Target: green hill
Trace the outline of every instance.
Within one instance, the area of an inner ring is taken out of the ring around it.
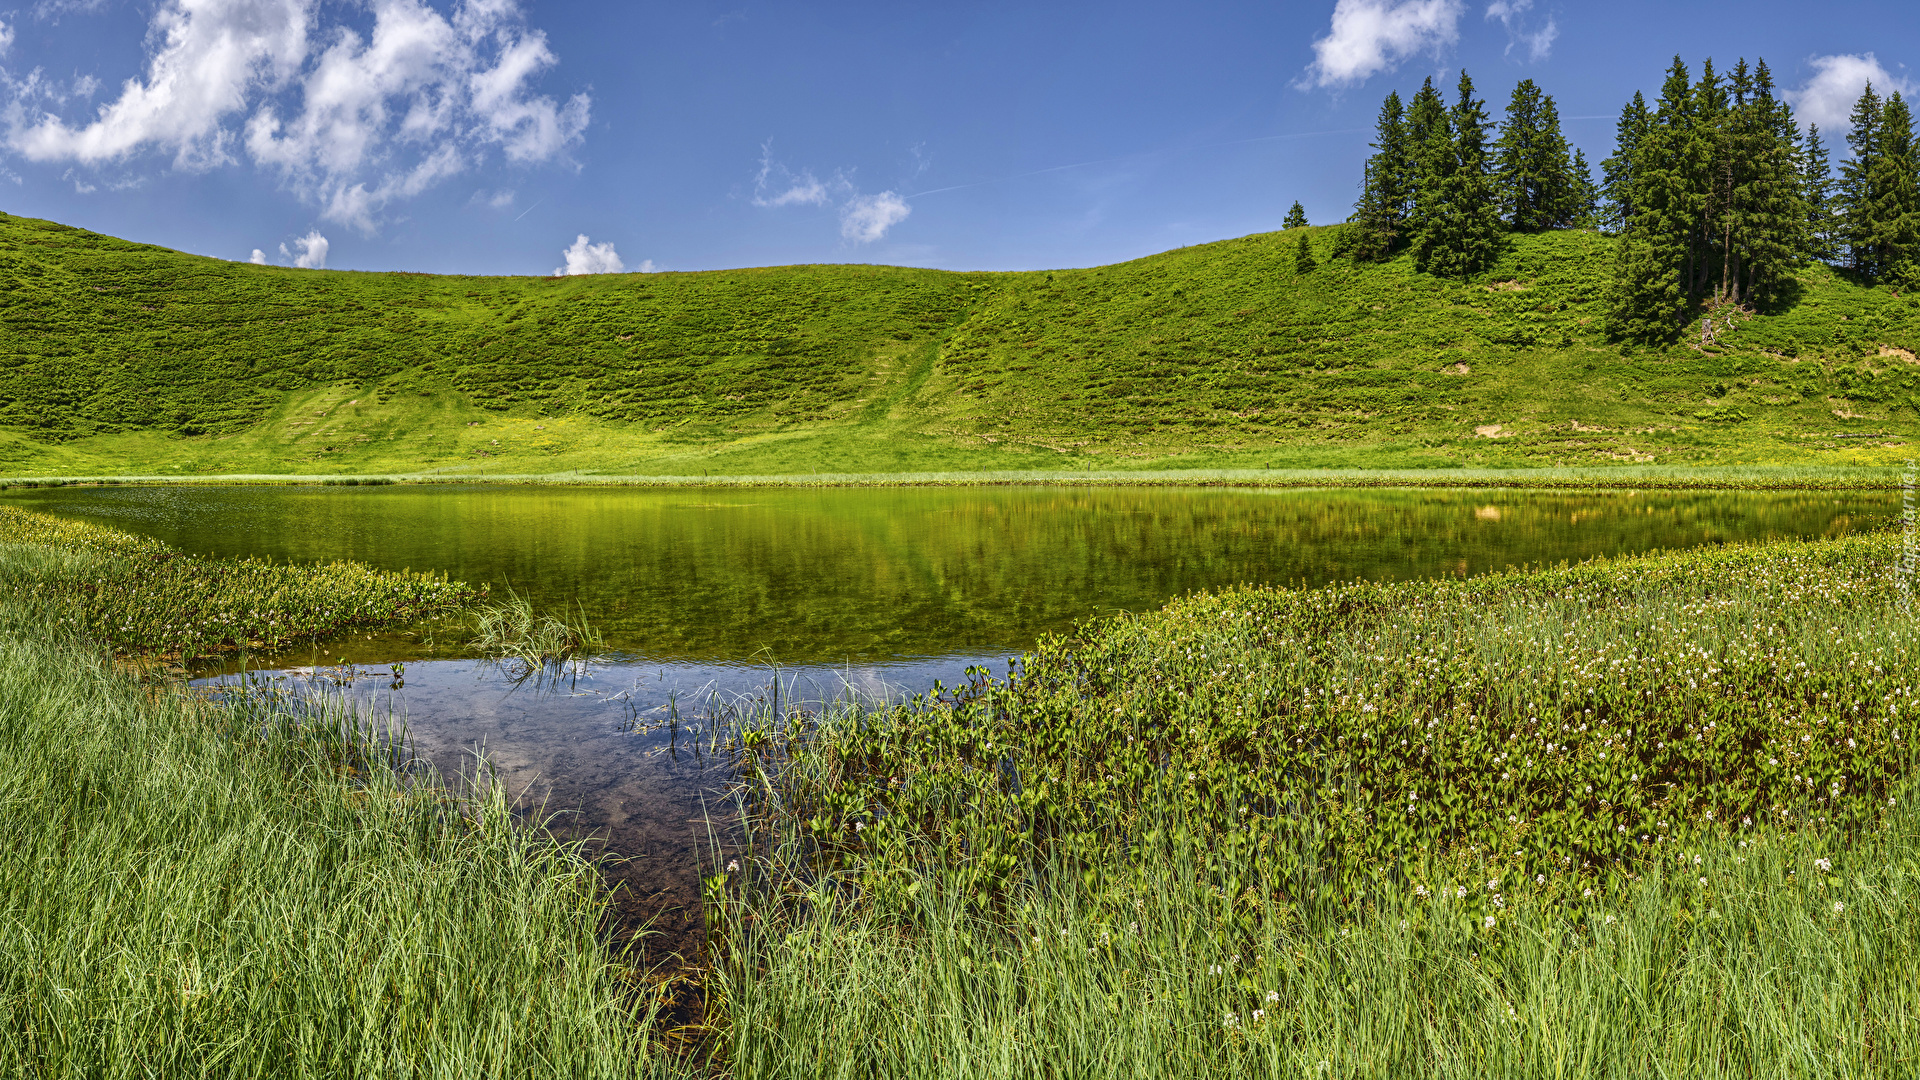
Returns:
[[[1613,242],[1589,231],[1515,236],[1493,271],[1466,285],[1418,275],[1406,259],[1368,266],[1330,257],[1331,229],[1312,230],[1321,266],[1304,276],[1293,271],[1294,234],[1260,234],[1082,271],[967,273],[866,266],[818,266],[553,279],[294,270],[202,258],[32,219],[0,215],[0,471],[11,475],[176,472],[588,471],[657,474],[1036,468],[1607,465],[1621,463],[1895,463],[1920,425],[1920,299],[1857,284],[1826,267],[1805,270],[1791,304],[1665,351],[1627,351],[1604,340],[1601,301],[1613,263]]]

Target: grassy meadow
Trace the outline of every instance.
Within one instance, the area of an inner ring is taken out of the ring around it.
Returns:
[[[1512,236],[1497,266],[1470,284],[1418,275],[1405,258],[1371,266],[1328,257],[1336,226],[1309,230],[1320,268],[1296,274],[1291,234],[1259,234],[1084,270],[967,273],[871,266],[817,266],[563,278],[493,278],[296,270],[195,257],[33,219],[0,217],[0,476],[202,475],[206,474],[752,476],[1059,471],[1803,466],[1886,467],[1905,462],[1920,406],[1920,302],[1823,267],[1802,271],[1788,303],[1668,350],[1624,349],[1603,340],[1600,315],[1614,242],[1588,231]]]

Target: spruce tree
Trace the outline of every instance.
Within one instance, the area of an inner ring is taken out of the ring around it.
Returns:
[[[1605,202],[1602,223],[1608,230],[1617,234],[1626,232],[1632,224],[1635,210],[1633,195],[1636,155],[1651,123],[1651,114],[1641,93],[1636,91],[1631,101],[1624,107],[1616,128],[1616,152],[1602,162],[1603,178],[1601,192]]]
[[[1501,233],[1495,185],[1490,173],[1487,134],[1488,122],[1483,102],[1473,98],[1473,83],[1464,69],[1459,80],[1457,102],[1425,138],[1420,154],[1420,181],[1416,196],[1412,245],[1416,266],[1423,272],[1445,277],[1466,278],[1491,264],[1497,253]]]
[[[1718,226],[1721,268],[1716,293],[1722,301],[1769,306],[1780,297],[1805,246],[1803,230],[1806,214],[1799,167],[1795,158],[1795,127],[1788,106],[1776,99],[1770,71],[1762,59],[1749,76],[1743,60],[1736,68],[1733,105],[1726,117],[1721,145],[1731,160],[1716,166],[1716,173],[1733,179]]]
[[[1831,197],[1832,181],[1829,154],[1821,138],[1818,125],[1810,125],[1801,153],[1801,190],[1806,212],[1804,253],[1809,259],[1824,262],[1831,262],[1838,258],[1834,234],[1833,210]]]
[[[1847,141],[1853,155],[1842,163],[1836,210],[1839,240],[1845,248],[1845,258],[1855,270],[1871,275],[1875,272],[1873,249],[1876,231],[1875,218],[1879,200],[1873,182],[1880,177],[1882,103],[1869,82],[1853,109]]]
[[[1876,276],[1908,287],[1920,287],[1920,201],[1920,191],[1916,190],[1915,163],[1915,136],[1911,109],[1897,90],[1886,99],[1882,109],[1880,157],[1874,186],[1878,199],[1873,243]]]
[[[1303,230],[1298,234],[1294,260],[1295,271],[1299,274],[1311,273],[1317,266],[1317,262],[1313,256],[1308,233]]]
[[[1391,91],[1383,103],[1377,123],[1375,153],[1367,162],[1362,195],[1352,219],[1353,225],[1342,237],[1343,244],[1355,258],[1365,261],[1378,261],[1390,257],[1404,241],[1404,224],[1410,208],[1414,180],[1405,114],[1398,93]]]
[[[1294,201],[1283,222],[1283,229],[1289,230],[1304,227],[1308,224],[1301,202]]]
[[[1629,207],[1617,254],[1614,280],[1608,296],[1607,329],[1614,339],[1648,343],[1669,343],[1677,338],[1691,310],[1686,278],[1689,247],[1697,225],[1696,172],[1695,97],[1689,71],[1679,56],[1674,57],[1657,104],[1628,159],[1626,189],[1615,194],[1615,205]]]
[[[1571,182],[1573,193],[1566,227],[1590,229],[1599,227],[1601,220],[1600,194],[1593,181],[1591,169],[1582,149],[1574,148]]]
[[[1497,144],[1497,177],[1502,213],[1509,227],[1519,232],[1568,227],[1575,215],[1579,196],[1572,163],[1553,99],[1543,94],[1530,78],[1516,85]]]

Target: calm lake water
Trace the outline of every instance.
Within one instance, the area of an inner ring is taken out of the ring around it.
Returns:
[[[513,790],[634,860],[618,866],[630,917],[656,919],[661,949],[693,949],[699,933],[697,863],[711,848],[702,801],[718,798],[725,772],[689,752],[689,731],[632,732],[675,707],[695,717],[708,697],[763,693],[774,671],[800,696],[881,695],[959,681],[972,663],[1004,673],[1009,658],[1039,638],[1101,613],[1150,610],[1185,592],[1249,582],[1304,584],[1478,574],[1511,566],[1759,539],[1836,535],[1884,524],[1898,511],[1898,492],[1748,493],[1276,490],[1125,488],[687,489],[395,486],[78,488],[7,492],[6,503],[117,526],[202,554],[308,561],[351,559],[390,569],[428,569],[528,596],[537,607],[582,613],[615,652],[554,684],[518,684],[463,649],[459,633],[362,635],[275,661],[288,684],[337,688],[404,715],[421,753],[449,773],[470,769],[479,748]],[[408,662],[403,686],[381,673],[390,661]]]

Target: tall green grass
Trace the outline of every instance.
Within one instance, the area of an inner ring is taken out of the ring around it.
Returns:
[[[582,854],[511,814],[505,791],[484,779],[450,783],[407,764],[402,732],[338,699],[288,699],[257,691],[212,701],[115,673],[93,643],[50,624],[33,604],[0,596],[0,1075],[45,1077],[634,1076],[658,1065],[649,1047],[650,1013],[639,971],[598,933],[607,895]],[[0,545],[0,565],[11,580],[60,576],[96,558],[92,552]]]
[[[582,610],[577,617],[565,618],[549,613],[536,613],[530,601],[510,591],[506,600],[481,603],[473,611],[475,636],[471,644],[493,659],[510,667],[519,679],[559,668],[570,660],[579,659],[605,647],[603,637],[588,623]]]

